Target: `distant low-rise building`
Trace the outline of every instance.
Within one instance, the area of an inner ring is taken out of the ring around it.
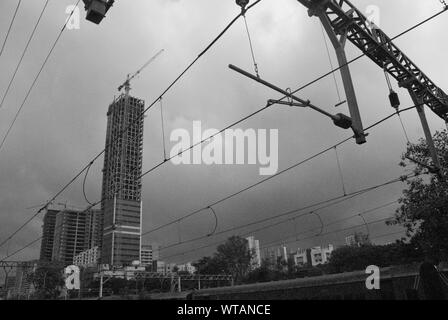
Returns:
[[[296,254],[294,256],[294,264],[299,267],[311,266],[315,266],[328,263],[332,253],[334,250],[334,246],[330,244],[326,247],[315,247],[307,249],[298,249]]]
[[[364,245],[368,245],[371,243],[370,240],[369,235],[365,234],[361,232],[357,232],[353,234],[346,237],[345,240],[347,246],[355,246],[359,247]]]
[[[92,267],[98,265],[101,255],[100,248],[97,246],[90,249],[86,250],[75,256],[73,260],[73,264],[78,266],[81,267]]]
[[[177,265],[177,268],[178,272],[187,272],[191,274],[194,274],[196,271],[196,269],[190,262],[185,264],[179,265]]]
[[[164,274],[169,274],[174,272],[177,266],[176,264],[172,263],[167,263],[163,261],[154,261],[152,271],[157,273]]]
[[[299,267],[302,267],[310,264],[311,258],[311,250],[309,249],[300,249],[300,247],[297,251],[297,253],[293,256],[294,260],[294,264]]]
[[[88,248],[88,245],[86,241],[87,221],[88,212],[84,211],[70,210],[66,209],[58,212],[56,215],[56,226],[54,233],[54,240],[53,245],[52,260],[60,262],[66,265],[72,265],[74,257]]]
[[[40,252],[40,261],[52,261],[53,255],[53,249],[54,237],[56,221],[56,216],[59,210],[51,210],[47,209],[45,213],[43,219],[42,232],[42,236]]]
[[[317,247],[311,248],[311,261],[312,266],[315,266],[328,263],[330,259],[331,255],[334,250],[334,246],[330,244],[326,247]]]
[[[287,247],[282,245],[283,246],[266,248],[263,252],[263,259],[268,265],[273,267],[279,265],[277,264],[281,263],[286,265],[288,261],[289,258],[288,249]]]

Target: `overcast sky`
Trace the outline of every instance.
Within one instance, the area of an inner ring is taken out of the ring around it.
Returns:
[[[104,147],[107,110],[126,74],[134,72],[162,47],[166,51],[132,83],[132,94],[151,103],[166,87],[228,23],[239,11],[233,0],[151,0],[118,0],[99,27],[84,20],[83,11],[80,30],[66,30],[51,57],[0,154],[0,241],[36,212],[25,208],[45,203]],[[212,49],[181,80],[164,98],[165,125],[168,135],[173,129],[183,128],[192,131],[192,121],[201,120],[204,127],[220,129],[264,106],[268,99],[280,97],[277,93],[237,74],[226,67],[230,63],[254,72],[243,20],[239,20]],[[309,18],[304,7],[294,0],[264,0],[246,15],[261,76],[283,88],[297,88],[330,70],[321,28],[316,18]],[[143,231],[148,230],[203,207],[262,179],[257,165],[177,166],[168,163],[143,179]],[[334,151],[214,207],[219,219],[218,231],[341,195],[342,189]],[[238,128],[279,129],[279,169],[283,169],[347,137],[350,133],[334,126],[330,120],[311,110],[275,106],[240,124]],[[347,193],[388,181],[405,173],[398,165],[406,143],[398,118],[393,118],[371,132],[367,144],[358,147],[353,140],[338,149]],[[0,135],[4,134],[66,18],[65,9],[75,1],[59,0],[50,2],[0,114]],[[442,89],[448,90],[446,54],[448,47],[446,39],[447,17],[443,15],[397,40],[396,44]],[[391,113],[386,83],[382,71],[366,57],[350,65],[364,124],[369,125]],[[352,0],[364,12],[369,4],[380,7],[380,27],[392,37],[441,9],[440,1],[376,0]],[[24,0],[0,61],[0,95],[4,92],[45,0]],[[404,186],[396,184],[320,211],[325,224],[398,199]],[[205,211],[188,220],[144,237],[143,243],[155,242],[163,246],[210,233],[214,226],[214,218],[210,212]],[[144,132],[144,171],[163,160],[160,113],[158,104],[146,114]],[[297,94],[332,113],[342,112],[348,114],[347,105],[335,109],[338,99],[332,76]],[[320,226],[318,218],[311,215],[298,220],[296,225],[288,223],[254,234],[262,244],[282,239],[291,234]],[[2,257],[41,236],[42,216],[39,216],[0,251]],[[87,195],[92,202],[100,198],[103,158],[93,165],[87,180]],[[59,197],[57,202],[80,208],[86,207],[82,192],[82,177]],[[290,248],[343,243],[350,230],[291,244]],[[0,41],[4,40],[17,0],[0,1]],[[402,114],[411,141],[417,141],[423,134],[416,111]],[[161,258],[223,239],[231,233],[163,251]],[[40,242],[15,256],[14,260],[38,258]],[[372,238],[399,230],[380,224],[369,225]],[[194,260],[214,251],[210,248],[168,260],[179,262]],[[391,216],[394,210],[392,206],[364,216],[368,222]],[[428,110],[428,120],[433,131],[446,128],[444,122]],[[324,232],[362,224],[360,217],[326,228]],[[403,107],[411,106],[412,102],[404,90],[398,90]],[[347,53],[350,59],[361,52],[348,42]],[[393,241],[396,235],[377,239],[377,244]],[[353,230],[366,231],[365,225]],[[167,140],[168,150],[174,145]]]

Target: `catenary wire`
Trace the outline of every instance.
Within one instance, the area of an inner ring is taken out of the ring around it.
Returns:
[[[135,121],[139,119],[169,91],[205,53],[209,51],[212,47],[241,16],[241,13],[235,17],[225,28],[187,67],[181,73],[163,92],[151,105],[149,105]],[[101,152],[97,154],[89,164],[84,167],[50,200],[29,219],[22,225],[10,236],[6,238],[7,239],[0,244],[1,247],[36,217],[52,203],[54,199],[58,197],[64,191],[80,176],[90,167],[90,163],[94,162],[103,155],[106,149],[105,147]],[[40,70],[24,101],[19,109],[13,122],[9,128],[0,146],[0,151],[17,118],[38,78],[56,45],[69,20],[68,18],[66,23],[62,29],[58,37]],[[147,171],[146,174],[150,173],[165,163],[167,161],[163,161],[162,163]],[[263,0],[259,0],[248,7],[246,11],[252,8]],[[119,134],[122,135],[131,126],[129,125]],[[98,205],[104,201],[100,200],[92,205]],[[80,0],[79,0],[76,6],[79,4]],[[73,15],[75,8],[71,14]],[[109,143],[113,143],[116,141],[112,141]]]
[[[335,72],[339,70],[343,67],[352,63],[358,60],[366,54],[361,54],[361,55],[349,61],[344,65],[338,67],[308,83],[294,91],[293,93],[296,93],[301,90],[319,81]],[[443,13],[448,10],[446,6],[443,10],[435,14],[413,26],[409,28],[392,38],[390,41],[392,41],[404,35],[437,17]],[[241,120],[236,122],[235,124],[239,123],[246,120],[251,117],[265,110],[271,106],[269,104],[262,108],[256,111],[245,117]],[[191,67],[195,63],[191,63],[187,68],[160,96],[163,96]],[[194,60],[197,61],[205,52],[209,50],[212,45],[217,41],[230,26],[229,26]],[[146,172],[144,175],[149,173],[162,166],[166,162],[162,162]],[[38,211],[38,212],[33,218],[38,215],[41,211],[46,209],[51,202],[47,202],[47,204]],[[86,166],[75,178],[70,181],[73,181],[86,170],[88,166]],[[69,184],[55,196],[56,198],[60,194],[73,182],[69,182]],[[96,156],[95,159],[99,158],[103,154],[105,150],[104,148],[103,151]],[[249,9],[257,4],[262,0],[258,0],[247,9]],[[159,98],[144,111],[145,112],[150,108],[157,102]],[[242,15],[240,14],[230,23],[232,24]],[[94,204],[96,205],[104,201],[100,200]],[[380,122],[387,120],[388,119],[384,119]],[[1,247],[4,243],[0,244],[0,248]],[[25,223],[29,223],[32,219]],[[282,98],[283,100],[286,96]],[[22,229],[23,227],[19,228]]]
[[[1,57],[3,53],[8,39],[13,25],[17,14],[22,1],[23,0],[19,0],[17,5],[13,14],[13,17],[10,23],[4,40],[2,46],[0,50],[0,57]]]
[[[45,59],[33,81],[26,94],[25,97],[16,113],[13,119],[0,144],[0,153],[11,131],[28,99],[40,76],[56,46],[64,31],[70,18],[73,14],[77,5],[79,4],[80,0],[78,1],[75,7],[72,11],[69,17],[59,33],[57,37]],[[45,3],[47,4],[49,0]],[[0,106],[1,108],[1,103]]]

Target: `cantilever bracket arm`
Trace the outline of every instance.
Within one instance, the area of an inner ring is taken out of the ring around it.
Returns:
[[[290,106],[299,107],[303,108],[308,107],[309,103],[309,102],[305,104],[301,103],[288,102],[279,100],[275,100],[272,99],[268,100],[268,104],[271,105],[277,104]]]
[[[243,75],[276,91],[293,100],[299,103],[281,102],[280,104],[293,106],[304,107],[308,107],[330,118],[334,123],[337,126],[344,129],[348,129],[352,128],[355,134],[355,138],[359,136],[359,132],[354,128],[352,119],[345,115],[340,113],[336,115],[331,114],[328,112],[314,105],[308,100],[304,100],[287,91],[280,88],[258,77],[231,64],[230,63],[229,68]],[[276,100],[269,100],[267,104],[276,104],[280,102]]]

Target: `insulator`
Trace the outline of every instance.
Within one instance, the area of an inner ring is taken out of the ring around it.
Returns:
[[[389,97],[390,103],[393,108],[398,109],[400,105],[400,102],[399,97],[397,93],[393,91],[391,91],[389,95]]]
[[[236,0],[236,4],[240,6],[243,9],[245,9],[247,5],[249,2],[249,0]]]
[[[339,127],[344,129],[348,129],[351,128],[352,124],[352,119],[349,117],[343,114],[337,114],[335,118],[333,120],[334,124]]]

